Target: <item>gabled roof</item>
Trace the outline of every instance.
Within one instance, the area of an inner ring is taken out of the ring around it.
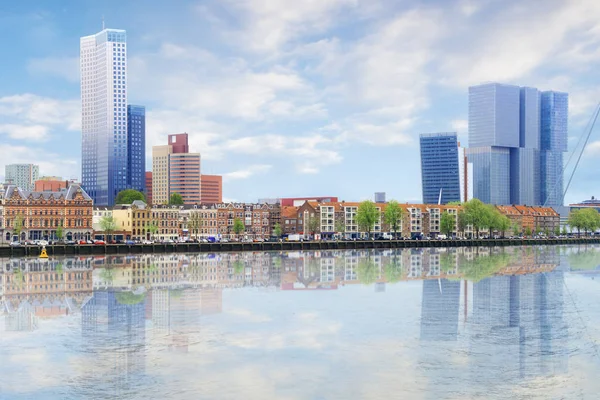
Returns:
[[[71,184],[68,189],[62,189],[56,192],[44,191],[40,192],[30,191],[25,191],[14,185],[7,185],[5,189],[5,198],[10,199],[16,194],[24,200],[36,200],[41,199],[48,200],[65,199],[70,200],[74,199],[77,193],[82,193],[84,200],[92,200],[87,193],[83,190],[79,184]]]

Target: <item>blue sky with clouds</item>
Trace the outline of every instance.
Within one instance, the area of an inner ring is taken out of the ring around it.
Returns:
[[[456,130],[466,143],[467,87],[484,81],[497,81],[570,92],[570,143],[575,144],[600,95],[598,72],[600,57],[600,3],[590,0],[527,2],[489,0],[475,1],[309,0],[294,2],[279,0],[170,1],[33,1],[0,4],[0,51],[3,55],[0,65],[0,175],[5,164],[16,162],[39,162],[42,173],[74,177],[80,176],[79,37],[99,32],[103,14],[107,27],[127,30],[129,47],[129,102],[147,106],[147,155],[153,145],[165,143],[167,133],[189,132],[192,150],[202,153],[204,173],[224,174],[224,198],[254,202],[258,197],[336,195],[348,201],[370,198],[375,190],[402,201],[417,201],[421,198],[418,133]],[[569,202],[600,195],[595,157],[600,153],[600,140],[596,132],[565,201]]]

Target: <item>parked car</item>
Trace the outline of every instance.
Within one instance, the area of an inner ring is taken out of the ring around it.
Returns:
[[[21,246],[21,243],[17,241],[12,241],[14,242],[10,242],[10,246],[14,247]]]
[[[95,240],[93,243],[96,245],[106,245],[106,242],[102,240]]]
[[[142,240],[142,242],[141,243],[146,245],[153,244],[153,242],[149,240]]]
[[[136,243],[135,241],[131,240],[127,240],[125,243],[125,244],[130,245],[135,245]]]

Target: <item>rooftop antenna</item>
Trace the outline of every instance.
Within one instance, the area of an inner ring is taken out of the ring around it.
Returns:
[[[105,30],[105,26],[104,15],[102,15],[102,30]]]

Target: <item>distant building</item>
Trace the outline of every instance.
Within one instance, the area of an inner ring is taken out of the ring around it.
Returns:
[[[29,191],[33,191],[35,186],[34,183],[38,180],[39,174],[39,166],[32,164],[10,164],[5,166],[5,181],[14,185],[24,190]]]
[[[303,202],[310,201],[322,203],[329,202],[338,202],[338,197],[330,197],[324,196],[326,197],[310,197],[288,198],[281,198],[281,203],[280,201],[281,206],[300,206],[305,203]]]
[[[487,83],[469,88],[469,148],[467,152],[469,162],[473,163],[473,196],[486,203],[561,206],[563,190],[563,154],[567,149],[568,96],[566,93],[553,92],[541,92],[537,89],[496,83]]]
[[[222,203],[222,176],[218,175],[209,175],[201,174],[201,203]]]
[[[386,203],[386,193],[384,192],[375,192],[374,197],[375,204],[376,203]]]
[[[433,133],[429,134],[420,134],[421,167],[422,187],[423,201],[424,204],[437,204],[440,200],[441,193],[441,204],[460,201],[461,197],[460,192],[459,164],[458,159],[458,143],[456,133]]]
[[[127,112],[127,187],[141,192],[145,192],[145,174],[146,168],[145,139],[145,107],[134,105],[127,105]]]
[[[279,198],[259,198],[258,201],[259,204],[273,204],[271,205],[279,204],[281,203],[281,199]]]
[[[67,189],[71,182],[64,180],[37,180],[34,185],[34,191],[39,192],[47,191],[54,192],[59,191],[63,189]]]
[[[152,193],[152,182],[153,172],[151,171],[146,171],[145,174],[145,191],[147,203],[151,205],[153,204]]]
[[[467,154],[467,150],[465,147],[461,147],[459,142],[458,145],[459,174],[460,188],[460,201],[465,202],[471,200],[473,197],[473,188],[472,184],[473,180],[473,163],[468,160]]]
[[[168,135],[168,145],[156,146],[153,147],[152,195],[152,199],[155,204],[164,204],[168,203],[171,194],[176,193],[180,194],[183,198],[185,204],[199,204],[201,200],[201,162],[199,153],[189,153],[188,137],[187,133]]]

